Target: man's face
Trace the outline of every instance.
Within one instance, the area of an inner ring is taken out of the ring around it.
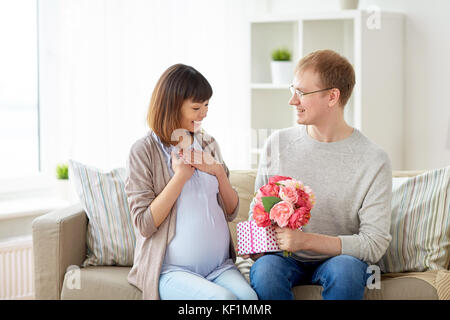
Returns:
[[[289,102],[290,105],[296,107],[297,113],[297,123],[307,125],[316,125],[321,121],[326,113],[329,99],[328,100],[329,91],[319,92],[305,95],[300,98],[297,94],[293,94]],[[312,71],[307,69],[296,74],[293,83],[294,88],[304,93],[320,90],[325,88],[320,84],[320,80],[318,74]]]

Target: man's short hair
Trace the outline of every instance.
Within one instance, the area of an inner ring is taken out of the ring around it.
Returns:
[[[340,89],[340,98],[339,100],[342,107],[344,107],[351,95],[355,82],[355,75],[353,67],[346,58],[331,50],[318,50],[307,55],[299,61],[295,69],[295,74],[302,72],[308,69],[314,71],[319,75],[321,83],[325,88],[331,87]]]

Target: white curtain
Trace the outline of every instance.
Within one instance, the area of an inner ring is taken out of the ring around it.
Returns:
[[[252,13],[253,2],[233,0],[39,0],[40,100],[43,172],[54,172],[55,165],[70,158],[104,170],[125,166],[131,145],[148,131],[146,116],[151,94],[156,81],[165,69],[174,63],[183,63],[195,67],[209,80],[214,90],[204,128],[218,140],[225,160],[231,169],[249,168],[250,129],[248,84],[249,86],[249,38],[248,15]]]

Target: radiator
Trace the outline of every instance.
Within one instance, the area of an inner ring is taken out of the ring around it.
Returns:
[[[11,239],[0,243],[0,299],[34,299],[34,277],[32,237],[27,237]]]

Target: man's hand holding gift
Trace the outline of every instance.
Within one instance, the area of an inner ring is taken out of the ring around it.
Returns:
[[[287,252],[293,252],[301,250],[305,250],[304,246],[306,239],[306,235],[301,230],[297,229],[292,229],[288,227],[281,228],[275,225],[275,232],[277,243],[280,249]]]

